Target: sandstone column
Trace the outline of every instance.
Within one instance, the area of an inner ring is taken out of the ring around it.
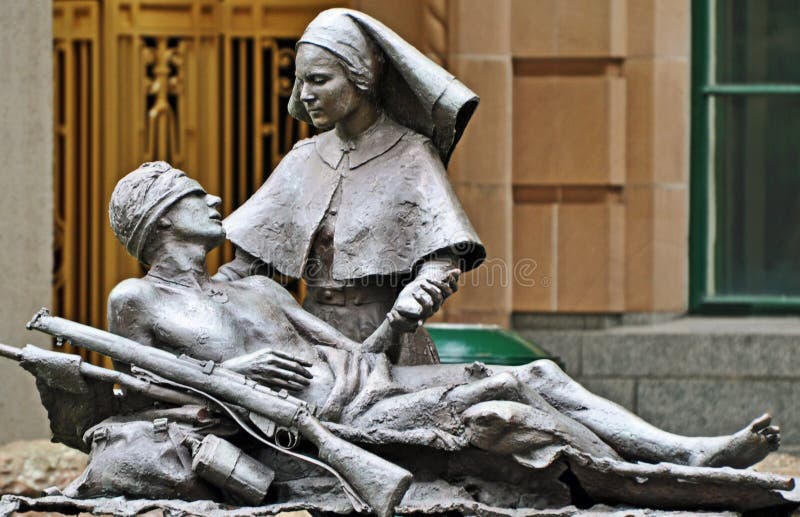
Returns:
[[[52,149],[53,113],[52,72],[52,33],[51,2],[44,0],[3,0],[0,4],[3,14],[0,18],[0,66],[3,76],[0,86],[0,154],[3,158],[2,185],[0,192],[0,329],[0,342],[17,346],[33,343],[49,347],[49,340],[25,330],[24,325],[38,308],[51,304],[53,218]],[[0,393],[0,443],[23,438],[42,438],[48,435],[46,416],[31,376],[9,360],[1,360],[0,365]]]
[[[684,312],[687,306],[689,123],[690,110],[689,89],[690,2],[683,0],[628,0],[628,57],[625,64],[628,89],[626,149],[627,160],[626,307],[627,312]]]
[[[481,102],[451,160],[450,179],[464,208],[487,249],[488,258],[485,264],[463,278],[461,291],[445,304],[445,318],[455,322],[490,323],[508,326],[511,309],[512,261],[512,202],[511,179],[512,145],[512,60],[509,36],[511,21],[511,1],[451,0],[448,4],[448,69],[458,78],[481,97]]]

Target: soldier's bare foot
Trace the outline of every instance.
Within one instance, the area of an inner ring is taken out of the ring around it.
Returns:
[[[690,464],[697,466],[746,468],[765,458],[769,453],[778,449],[780,442],[780,427],[771,425],[771,418],[770,414],[764,414],[751,422],[748,426],[733,435],[707,438],[698,438]]]

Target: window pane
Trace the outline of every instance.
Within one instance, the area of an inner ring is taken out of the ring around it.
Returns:
[[[800,0],[717,0],[716,83],[800,83],[800,36]]]
[[[710,214],[716,226],[712,269],[716,294],[729,295],[800,295],[800,174],[800,96],[721,96],[712,101],[715,127],[714,176],[712,183],[712,196],[717,201]]]

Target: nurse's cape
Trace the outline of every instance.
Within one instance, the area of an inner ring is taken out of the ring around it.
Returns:
[[[414,274],[414,268],[427,258],[442,253],[456,258],[463,272],[478,266],[485,257],[485,250],[460,205],[446,177],[445,165],[478,103],[478,97],[454,77],[378,21],[362,13],[345,9],[333,9],[326,11],[310,25],[300,42],[319,45],[338,53],[352,50],[354,41],[367,35],[383,52],[385,60],[379,95],[384,115],[383,128],[349,155],[349,169],[343,178],[341,207],[336,220],[332,274],[336,280],[348,280],[371,275]],[[229,239],[238,247],[290,277],[301,278],[313,239],[336,188],[340,175],[333,171],[341,158],[336,132],[331,131],[299,143],[281,162],[260,190],[223,222]],[[296,81],[288,109],[299,121],[312,122],[299,98],[299,87]]]

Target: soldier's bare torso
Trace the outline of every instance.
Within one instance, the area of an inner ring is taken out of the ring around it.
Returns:
[[[309,370],[314,377],[310,385],[298,394],[303,398],[318,405],[324,403],[333,381],[330,369],[313,345],[307,341],[286,312],[301,310],[294,299],[282,286],[264,276],[254,276],[231,282],[210,282],[201,289],[147,275],[143,278],[126,280],[116,287],[109,298],[109,318],[110,330],[133,338],[146,345],[203,360],[212,360],[219,363],[267,348],[290,354],[312,364]],[[135,328],[115,329],[115,321],[123,320],[122,313],[137,310]]]

